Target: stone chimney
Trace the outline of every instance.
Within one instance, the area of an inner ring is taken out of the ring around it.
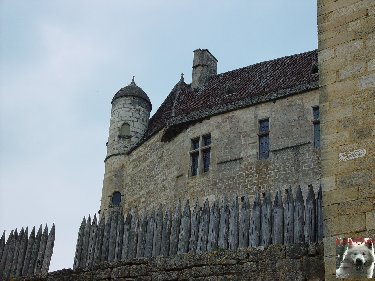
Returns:
[[[198,88],[204,85],[208,78],[217,74],[217,59],[206,49],[198,49],[194,51],[193,67],[192,76],[192,88]]]

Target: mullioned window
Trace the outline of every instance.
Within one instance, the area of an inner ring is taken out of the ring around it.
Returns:
[[[206,173],[210,171],[211,157],[211,134],[207,134],[193,139],[191,139],[190,162],[190,176],[196,176],[202,173]]]

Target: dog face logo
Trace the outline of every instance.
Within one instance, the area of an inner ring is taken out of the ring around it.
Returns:
[[[343,256],[343,259],[340,265],[339,269],[336,270],[336,278],[372,278],[374,270],[374,262],[375,258],[373,241],[371,239],[367,239],[362,242],[353,242],[353,240],[349,238],[348,241],[348,247]]]

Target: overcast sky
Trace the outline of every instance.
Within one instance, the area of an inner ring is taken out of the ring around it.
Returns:
[[[316,0],[179,0],[124,0],[120,1],[110,0],[60,0],[0,0],[0,231],[6,230],[7,235],[12,229],[43,224],[56,224],[56,239],[50,270],[72,267],[78,229],[82,218],[99,210],[111,104],[111,98],[122,87],[129,84],[133,75],[137,84],[149,95],[153,105],[153,114],[180,78],[180,73],[185,73],[185,82],[190,83],[193,51],[198,48],[207,48],[218,60],[218,74],[262,61],[317,49]]]

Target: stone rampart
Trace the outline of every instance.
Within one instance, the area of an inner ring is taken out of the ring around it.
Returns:
[[[90,280],[95,281],[104,280],[108,281],[113,280],[206,280],[273,280],[313,281],[324,280],[323,244],[310,244],[300,243],[287,245],[271,245],[267,247],[249,248],[233,251],[220,249],[214,252],[194,254],[190,253],[169,257],[136,258],[118,262],[105,263],[95,267],[83,269],[66,269],[30,278],[21,278],[16,280],[25,281],[55,281],[78,280],[83,281]]]

